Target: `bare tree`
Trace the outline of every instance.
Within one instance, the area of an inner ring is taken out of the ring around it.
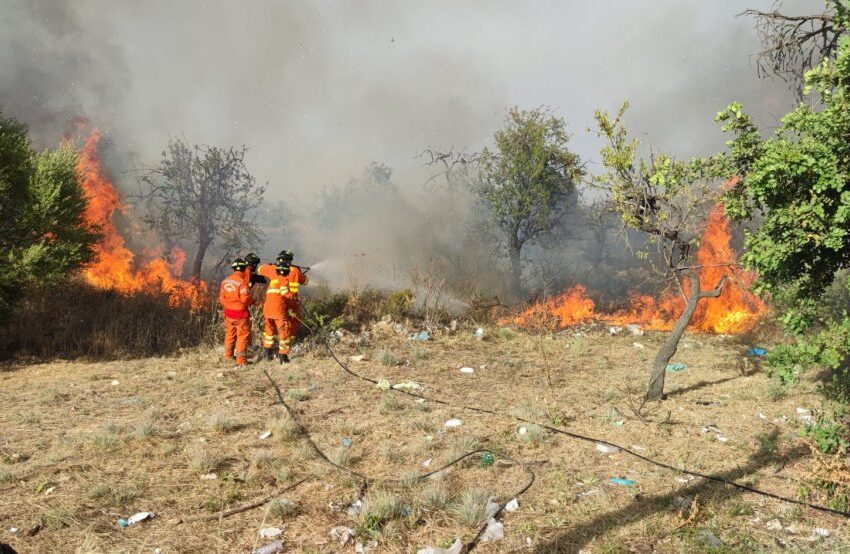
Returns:
[[[609,209],[622,217],[624,237],[626,228],[632,228],[647,235],[662,277],[679,290],[684,302],[684,309],[667,338],[658,349],[652,364],[646,396],[648,400],[662,399],[666,366],[676,352],[680,340],[695,312],[700,300],[719,296],[728,277],[724,276],[710,289],[702,291],[699,276],[700,266],[693,265],[693,251],[700,237],[708,207],[716,204],[717,194],[711,187],[723,173],[723,165],[716,159],[698,159],[682,162],[663,154],[652,154],[648,161],[637,159],[638,140],[629,138],[621,120],[629,104],[624,103],[614,118],[601,111],[596,112],[599,134],[606,142],[601,153],[606,173],[594,178],[594,182],[609,193]]]
[[[239,250],[254,247],[260,242],[261,233],[256,224],[256,210],[262,201],[265,187],[258,185],[245,166],[246,147],[230,148],[190,145],[183,139],[171,139],[158,165],[144,169],[141,180],[147,187],[139,196],[147,208],[144,222],[170,242],[191,241],[197,245],[192,267],[192,278],[199,280],[205,256],[210,247],[216,247],[225,257]]]
[[[478,152],[468,152],[464,149],[456,149],[452,147],[447,150],[432,148],[427,149],[420,153],[419,157],[424,161],[424,165],[438,169],[427,179],[427,184],[438,184],[444,186],[449,192],[453,192],[460,188],[469,186],[477,177],[481,156]]]
[[[805,72],[817,65],[824,59],[833,55],[836,50],[840,36],[844,33],[844,28],[839,23],[842,18],[846,19],[848,15],[848,8],[842,5],[841,0],[827,0],[823,13],[807,15],[789,15],[781,12],[783,0],[778,0],[771,11],[745,10],[741,15],[754,17],[756,21],[756,29],[762,44],[762,49],[757,55],[757,70],[760,77],[777,77],[787,81],[801,101],[803,97],[803,88]]]

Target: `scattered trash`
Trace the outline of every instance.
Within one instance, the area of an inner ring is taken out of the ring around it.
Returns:
[[[621,427],[624,425],[624,421],[622,420],[612,421],[611,425],[615,427]]]
[[[44,491],[44,495],[46,496],[51,494],[56,488],[55,486],[51,486]]]
[[[451,419],[447,421],[444,423],[445,427],[457,427],[462,425],[462,421],[459,419]]]
[[[767,416],[763,413],[759,413],[758,415],[759,419],[766,420],[767,418]]]
[[[718,434],[716,436],[716,440],[720,442],[725,443],[729,441],[729,438],[725,436]]]
[[[117,380],[112,380],[111,383],[112,386],[116,386],[119,385],[119,381]]]
[[[779,417],[774,419],[773,421],[774,423],[778,423],[787,421],[788,417],[785,415],[783,415]]]
[[[598,489],[593,489],[580,493],[576,494],[576,498],[582,498],[593,495],[597,493],[598,493]]]
[[[350,357],[350,360],[354,362],[361,362],[365,360],[366,359],[366,355],[361,354],[359,355],[355,355]]]
[[[411,336],[411,340],[418,341],[427,341],[431,339],[431,338],[430,334],[426,331],[424,330]]]
[[[362,506],[362,500],[357,498],[347,509],[347,514],[352,517],[356,516],[360,513]]]
[[[404,390],[415,391],[423,389],[418,383],[411,381],[404,381],[399,383],[392,386],[393,389],[398,390]]]
[[[349,438],[343,438],[341,442],[344,447],[348,447],[352,446],[353,442],[353,440]]]
[[[701,430],[702,433],[709,433],[707,432],[719,433],[721,429],[717,428],[714,424],[710,424],[708,425],[703,427]]]
[[[690,475],[683,475],[685,476],[676,477],[675,480],[680,483],[685,484],[689,483],[694,480],[694,476]]]
[[[284,532],[280,528],[274,527],[264,527],[259,530],[258,535],[261,538],[273,538],[279,536]]]
[[[339,526],[332,528],[329,534],[331,538],[343,546],[348,543],[351,538],[353,538],[355,533],[353,529],[343,526]]]
[[[492,466],[495,461],[493,454],[489,452],[485,452],[480,459],[480,465],[485,468]]]
[[[463,544],[458,537],[452,544],[449,548],[445,549],[436,547],[429,547],[423,548],[417,551],[417,554],[460,554],[463,547]]]
[[[146,520],[154,518],[155,514],[152,512],[138,512],[129,518],[125,519],[122,518],[117,521],[119,527],[124,528]]]
[[[611,445],[606,443],[602,443],[596,442],[596,451],[606,454],[615,454],[619,452],[619,448],[613,445]]]
[[[280,552],[283,552],[283,541],[278,541],[256,548],[252,550],[252,554],[272,554]]]
[[[633,445],[635,444],[631,445],[631,449],[638,451],[645,451],[646,449],[645,447],[638,445]]]
[[[266,431],[259,435],[259,439],[262,440],[268,439],[268,438],[272,436],[272,432],[270,431]]]
[[[687,368],[686,364],[682,363],[675,363],[671,364],[666,365],[666,371],[671,372],[677,372],[685,370]]]
[[[637,483],[633,481],[628,479],[620,478],[611,478],[610,481],[615,484],[623,486],[631,486]]]
[[[523,435],[527,434],[528,431],[526,427],[523,426],[518,428],[518,434]]]
[[[633,324],[628,324],[624,327],[630,332],[632,336],[644,336],[645,332],[639,325]]]
[[[494,518],[491,518],[488,523],[486,528],[480,539],[481,543],[500,540],[504,538],[504,525]]]
[[[8,530],[9,532],[9,533],[13,534],[17,533],[17,532],[19,529],[15,527],[13,527]]]
[[[821,539],[823,538],[827,538],[831,536],[831,532],[827,529],[823,528],[813,528],[811,531],[811,538],[815,540]]]
[[[766,523],[766,528],[769,530],[775,531],[782,530],[782,525],[780,521],[776,519],[772,519]]]
[[[637,342],[633,342],[633,346],[636,348],[640,349],[644,349],[646,347],[641,343]]]
[[[200,476],[201,481],[202,480],[216,480],[217,478],[217,474],[215,473],[208,473]]]
[[[801,407],[797,407],[796,409],[796,413],[800,415],[810,415],[811,411],[807,409]]]
[[[483,328],[480,327],[475,330],[474,335],[475,336],[477,340],[483,340],[485,335]]]
[[[618,334],[622,332],[623,328],[618,326],[613,326],[609,327],[609,333],[613,336]]]
[[[510,512],[514,512],[518,510],[519,508],[518,499],[514,498],[505,505],[505,511]]]
[[[461,369],[460,367],[460,372],[466,374],[472,374],[475,372],[474,368],[470,367],[462,367]]]
[[[763,348],[753,347],[747,351],[747,356],[756,357],[762,357],[766,356],[767,350]]]
[[[429,458],[424,461],[423,461],[421,465],[426,468],[430,467],[432,460],[433,459]]]
[[[379,379],[377,383],[376,382],[376,387],[377,389],[386,391],[390,389],[392,387],[391,386],[390,382],[386,379]]]

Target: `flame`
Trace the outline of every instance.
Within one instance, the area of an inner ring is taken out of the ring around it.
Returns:
[[[731,230],[722,205],[718,204],[710,212],[696,255],[701,290],[714,289],[724,274],[728,279],[719,297],[702,299],[699,303],[690,326],[698,331],[725,334],[737,334],[752,329],[767,309],[765,303],[749,291],[755,277],[752,273],[732,268],[738,257],[731,244]],[[631,293],[627,309],[605,313],[598,312],[593,300],[588,297],[584,285],[576,285],[554,297],[534,304],[517,314],[500,320],[500,324],[512,324],[528,328],[554,327],[562,328],[579,323],[602,321],[616,325],[637,324],[648,330],[670,330],[684,309],[684,299],[680,293],[668,290],[659,297],[635,293]]]
[[[161,247],[144,252],[141,260],[128,248],[111,219],[116,212],[127,213],[119,193],[103,168],[98,152],[98,146],[102,134],[95,128],[86,140],[78,158],[77,169],[87,201],[84,219],[87,224],[98,228],[103,238],[95,247],[95,261],[83,269],[82,275],[87,282],[99,288],[113,290],[126,294],[145,292],[160,292],[168,295],[170,306],[190,305],[194,309],[202,306],[206,286],[204,282],[193,283],[179,279],[186,256],[185,252],[175,245],[165,258]]]

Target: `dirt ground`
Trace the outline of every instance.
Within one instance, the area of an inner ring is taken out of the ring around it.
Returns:
[[[352,552],[357,541],[376,552],[413,552],[425,546],[447,547],[457,538],[469,542],[478,530],[488,498],[506,502],[527,482],[527,472],[504,457],[527,463],[536,481],[518,500],[518,510],[501,514],[505,539],[478,545],[479,552],[659,552],[850,551],[846,520],[656,467],[624,453],[605,454],[588,444],[503,417],[487,416],[387,392],[344,373],[321,351],[297,355],[287,367],[267,362],[234,372],[212,352],[191,351],[182,356],[97,363],[55,363],[8,367],[0,371],[0,541],[22,552],[245,552],[282,537],[287,552]],[[659,406],[637,406],[648,362],[662,336],[609,335],[605,328],[542,335],[488,328],[484,340],[477,340],[470,329],[436,333],[431,341],[416,341],[384,324],[366,338],[348,337],[335,348],[356,372],[393,383],[410,380],[423,386],[422,394],[460,404],[485,407],[611,441],[670,464],[739,481],[797,499],[803,486],[808,455],[797,408],[817,408],[812,384],[785,392],[743,357],[747,346],[733,338],[693,335],[685,339],[674,361],[686,364],[685,370],[667,373],[667,399]],[[319,460],[277,401],[261,367],[267,368],[315,442],[334,462],[380,480],[368,486],[359,515],[346,512],[359,495],[359,480]],[[476,447],[494,451],[495,463],[488,467],[477,456],[423,481],[416,477]],[[141,511],[155,511],[156,518],[122,529],[116,521]],[[343,546],[328,534],[335,527],[351,528],[357,536]],[[223,518],[215,513],[269,497],[258,507]],[[283,534],[274,539],[257,537],[263,527],[278,527]],[[615,485],[610,478],[630,479],[634,485]],[[453,417],[463,422],[456,428],[443,425]],[[302,485],[278,492],[306,477]],[[176,523],[208,515],[211,519]]]

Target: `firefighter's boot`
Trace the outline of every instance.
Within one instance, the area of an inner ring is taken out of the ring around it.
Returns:
[[[291,363],[287,354],[279,354],[279,360],[280,364],[284,364]]]
[[[274,359],[275,355],[275,349],[273,348],[265,348],[265,356],[266,360],[270,361]]]

